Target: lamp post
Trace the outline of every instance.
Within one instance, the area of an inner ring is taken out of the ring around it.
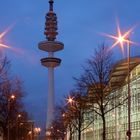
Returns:
[[[128,90],[128,129],[126,133],[127,137],[128,135],[128,140],[131,140],[131,100],[130,85],[130,43],[132,44],[136,44],[128,39],[128,38],[130,34],[133,30],[133,27],[128,30],[128,31],[123,34],[122,33],[120,29],[119,25],[117,25],[117,36],[110,35],[108,34],[103,34],[106,36],[111,38],[115,40],[115,43],[110,47],[112,48],[119,44],[123,53],[124,49],[124,44],[126,44],[127,48],[127,68],[128,66],[127,72],[128,70],[127,74]]]
[[[128,53],[127,51],[128,55],[128,78],[127,76],[128,80],[127,78],[128,82],[128,130],[126,134],[127,134],[129,140],[131,140],[131,100],[130,87],[130,43],[128,39],[127,43],[127,47]]]
[[[9,140],[10,132],[9,120],[10,106],[11,101],[15,99],[15,95],[11,95],[9,99],[8,100],[8,104],[7,102],[8,106],[7,104],[8,108],[7,107],[8,111],[8,115],[7,118],[8,122],[6,123],[8,123],[7,128],[7,139]]]
[[[23,135],[23,131],[21,130],[25,129],[30,131],[28,131],[28,134],[26,136],[29,136],[29,138],[30,140],[34,140],[34,121],[33,120],[28,120],[26,121],[26,120],[21,120],[19,124],[19,130],[20,130],[19,137],[24,137],[24,135]],[[29,128],[30,127],[30,128]],[[19,138],[20,139],[20,138]],[[22,139],[22,138],[21,139]]]
[[[20,114],[18,114],[17,119],[17,140],[19,140],[19,130],[20,118],[23,116]]]

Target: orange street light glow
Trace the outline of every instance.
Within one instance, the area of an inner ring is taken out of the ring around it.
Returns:
[[[129,37],[132,32],[133,31],[135,26],[131,28],[127,31],[124,33],[122,33],[120,27],[118,23],[117,24],[117,35],[115,36],[116,35],[112,35],[104,33],[102,35],[106,36],[115,40],[115,41],[111,47],[111,49],[118,45],[118,43],[121,49],[122,53],[124,53],[124,43],[136,44],[138,44],[134,42],[129,40]]]
[[[18,118],[22,117],[21,116],[21,114],[18,114]]]
[[[70,97],[67,99],[68,103],[72,103],[74,101],[72,97]]]
[[[10,99],[11,97],[11,99],[15,99],[15,95],[11,95]]]

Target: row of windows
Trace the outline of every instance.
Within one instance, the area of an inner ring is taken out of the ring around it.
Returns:
[[[124,103],[124,104],[120,106],[106,114],[106,127],[107,140],[116,140],[116,134],[119,140],[126,140],[127,138],[126,134],[128,127],[127,123],[128,121],[128,105],[127,101],[128,93],[128,85],[126,84],[118,90],[113,92],[114,93],[110,94],[110,99],[114,99],[112,100],[110,100],[110,104],[107,107],[107,109],[110,109],[115,106],[119,103]],[[131,123],[132,135],[132,140],[140,140],[140,65],[133,69],[133,70],[130,75],[131,83],[130,82],[131,104],[131,121],[134,121]],[[102,131],[102,121],[100,116],[96,116],[96,118],[94,122],[94,128],[92,133],[94,134],[96,140],[100,140],[101,139]],[[127,82],[127,79],[126,80]]]
[[[107,129],[106,127],[107,140],[115,140],[116,136],[116,129],[117,131],[118,139],[125,140],[126,140],[126,133],[128,128],[127,121],[128,120],[127,113],[128,108],[127,104],[127,100],[126,100],[123,105],[110,112],[106,115],[106,123]],[[131,123],[132,135],[132,140],[139,140],[140,138],[140,65],[132,71],[131,76],[131,81],[130,85],[131,87],[131,119],[133,122]],[[118,98],[113,101],[108,105],[108,109],[113,107],[114,105],[115,107],[115,103],[121,102],[125,99],[127,98],[127,84],[120,89],[112,94],[110,95],[113,96],[120,95],[119,100]],[[100,140],[100,139],[102,132],[102,122],[100,117],[97,117],[97,119],[94,126],[96,129],[94,132],[94,133],[97,138],[98,135],[98,140]],[[114,120],[116,119],[117,121]],[[138,76],[139,74],[139,78]],[[132,77],[133,75],[133,79]],[[117,124],[117,128],[116,126]]]

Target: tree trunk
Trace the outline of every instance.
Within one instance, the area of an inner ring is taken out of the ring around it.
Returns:
[[[72,133],[70,131],[70,135],[69,140],[72,140]]]
[[[78,140],[81,140],[81,130],[79,128],[78,133]]]
[[[70,135],[69,140],[72,140],[72,128],[70,126]]]
[[[103,132],[102,136],[103,140],[106,140],[106,124],[105,115],[103,113],[102,117],[103,125]]]

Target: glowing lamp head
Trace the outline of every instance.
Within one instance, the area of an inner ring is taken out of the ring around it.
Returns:
[[[10,99],[11,97],[11,99],[15,99],[15,95],[11,95]]]
[[[64,112],[62,115],[62,117],[65,117],[66,116]]]
[[[48,136],[52,135],[51,134],[51,131],[47,131],[46,134]]]
[[[68,104],[69,102],[70,104],[74,102],[72,101],[74,101],[72,97],[70,97],[66,100],[68,100]]]
[[[21,114],[18,114],[18,118],[21,118]]]
[[[40,133],[41,129],[40,127],[37,127],[34,129],[35,133]]]
[[[31,135],[32,133],[32,131],[30,131],[29,130],[28,135]]]
[[[122,44],[122,43],[126,41],[123,36],[119,36],[117,40],[118,40],[118,42]]]
[[[106,34],[103,34],[103,35],[113,39],[115,41],[111,47],[111,49],[118,45],[120,46],[118,47],[120,47],[123,54],[124,54],[124,44],[126,43],[129,44],[127,43],[132,44],[136,44],[134,45],[138,44],[134,42],[129,40],[130,39],[128,39],[133,30],[135,26],[131,28],[127,31],[123,33],[122,32],[120,28],[118,21],[117,24],[117,35],[112,35],[104,33]]]

